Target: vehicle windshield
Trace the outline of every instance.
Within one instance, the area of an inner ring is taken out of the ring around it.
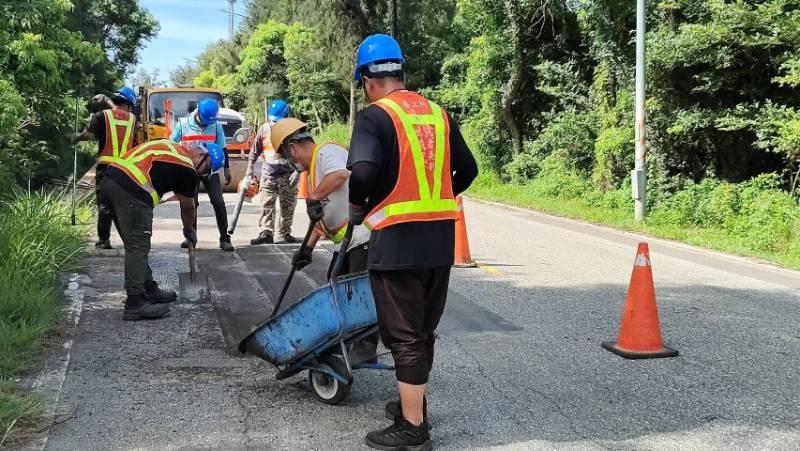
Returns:
[[[165,122],[164,117],[164,102],[170,99],[172,112],[175,116],[174,119],[185,117],[195,110],[199,101],[206,97],[210,97],[215,99],[221,107],[225,107],[221,94],[209,92],[157,92],[150,94],[148,99],[149,121],[164,125]]]

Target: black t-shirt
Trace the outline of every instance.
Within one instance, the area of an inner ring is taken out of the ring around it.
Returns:
[[[104,111],[100,111],[93,114],[90,120],[89,126],[86,128],[89,132],[93,133],[96,138],[98,145],[98,155],[100,154],[105,146],[106,138],[106,120],[105,116]]]
[[[369,257],[369,269],[392,270],[448,266],[453,264],[455,233],[453,220],[402,223],[376,231],[371,234]],[[360,162],[372,162],[378,167],[377,175],[368,196],[368,207],[372,208],[384,200],[396,186],[399,169],[399,150],[395,128],[390,116],[380,107],[371,105],[357,115],[351,142],[347,169]],[[453,189],[457,194],[466,189],[478,173],[477,164],[464,139],[457,124],[448,116],[450,132],[451,169],[456,174],[453,178]],[[351,180],[350,191],[352,200],[356,200],[353,195],[358,195],[360,187],[354,186]]]
[[[194,197],[198,186],[199,180],[198,174],[194,169],[176,164],[156,161],[153,165],[150,174],[152,184],[159,196],[172,192],[189,197]],[[105,170],[104,177],[110,177],[137,199],[152,205],[152,198],[146,191],[137,184],[124,172],[116,167],[110,166]]]

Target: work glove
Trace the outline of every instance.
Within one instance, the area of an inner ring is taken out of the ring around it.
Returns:
[[[183,229],[183,234],[186,240],[187,240],[191,243],[193,247],[196,247],[198,240],[197,233],[195,229]]]
[[[110,98],[103,94],[98,94],[91,99],[89,103],[89,110],[94,113],[102,111],[108,109],[113,108],[113,104]]]
[[[225,181],[225,185],[229,185],[232,179],[231,174],[230,168],[224,168],[223,173]]]
[[[292,264],[297,270],[301,270],[312,262],[313,249],[308,247],[301,247],[301,249],[297,250],[293,256],[292,260]]]
[[[70,144],[74,144],[73,145],[78,143],[78,134],[71,134],[69,140]]]
[[[306,202],[307,209],[307,213],[309,217],[312,222],[316,222],[322,219],[324,215],[324,205],[322,201],[314,199],[307,199]]]
[[[299,182],[300,178],[300,172],[294,171],[296,172],[293,172],[289,179],[289,185],[293,188],[297,186]]]
[[[355,205],[351,203],[349,205],[349,218],[350,222],[355,226],[362,225],[369,212],[365,205]]]

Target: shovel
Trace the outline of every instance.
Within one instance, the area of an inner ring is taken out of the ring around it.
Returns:
[[[189,273],[179,273],[180,296],[189,300],[196,300],[201,299],[207,290],[208,285],[206,276],[202,273],[198,272],[196,268],[195,246],[189,241],[188,253],[189,255]]]
[[[292,280],[297,268],[294,264],[292,267],[286,281],[285,282],[276,304],[271,314],[270,318],[274,317],[278,312],[281,306]],[[316,223],[317,222],[313,221],[309,225],[309,227],[300,247],[301,251],[307,248],[308,242],[314,230]]]

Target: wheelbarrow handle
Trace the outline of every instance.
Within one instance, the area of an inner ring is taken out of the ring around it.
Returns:
[[[349,222],[348,223],[345,235],[341,243],[339,250],[336,254],[336,258],[331,272],[329,281],[332,282],[339,276],[342,267],[351,241],[354,229],[354,225]]]
[[[270,316],[273,317],[278,313],[289,287],[295,273],[298,268],[293,264],[289,274],[285,282],[276,304]],[[310,221],[309,227],[303,240],[301,244],[300,251],[301,253],[308,248],[308,243],[316,225],[316,221]]]

